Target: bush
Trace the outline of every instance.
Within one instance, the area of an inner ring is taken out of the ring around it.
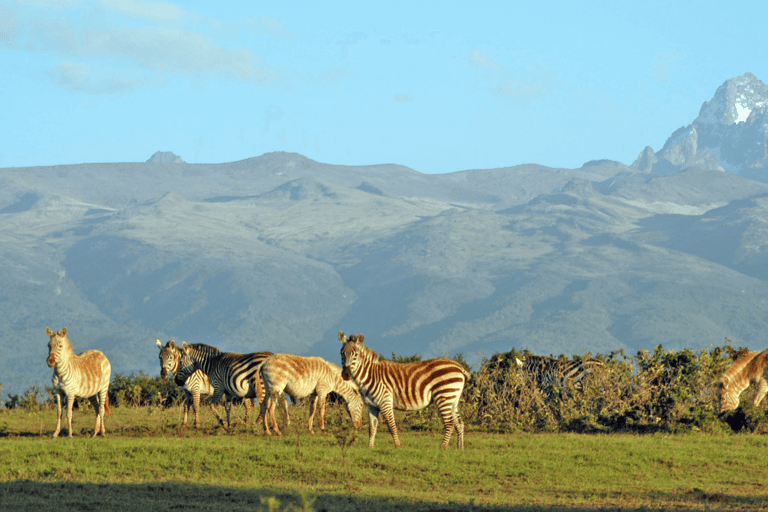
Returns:
[[[515,358],[528,356],[528,351],[497,354],[485,361],[468,386],[464,407],[466,416],[481,428],[496,431],[563,432],[614,432],[618,431],[651,432],[656,431],[679,432],[698,429],[722,430],[731,424],[718,417],[713,383],[744,350],[726,346],[702,351],[698,354],[688,350],[665,352],[660,344],[651,352],[640,349],[635,358],[629,358],[622,350],[595,356],[606,364],[583,381],[583,390],[570,389],[560,390],[553,386],[543,389],[529,383],[516,367]],[[749,429],[760,423],[761,415],[754,413],[743,421],[733,420],[732,424]]]

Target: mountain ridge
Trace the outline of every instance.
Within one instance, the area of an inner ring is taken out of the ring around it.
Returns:
[[[107,353],[115,372],[158,372],[155,339],[208,343],[235,353],[267,350],[338,359],[337,331],[364,333],[370,346],[382,355],[419,353],[425,358],[462,353],[475,367],[494,352],[528,348],[540,354],[583,354],[618,350],[704,348],[725,339],[760,350],[762,329],[768,319],[768,229],[768,188],[757,167],[733,173],[721,166],[720,155],[697,140],[678,148],[686,161],[672,162],[670,152],[645,148],[632,166],[609,160],[590,160],[576,170],[530,164],[428,176],[400,165],[343,166],[321,163],[295,153],[275,152],[231,163],[141,162],[0,169],[0,291],[0,310],[8,330],[0,345],[7,357],[0,361],[0,380],[8,393],[50,383],[44,328],[68,326],[76,352],[95,347]],[[746,97],[734,121],[751,109],[744,121],[712,124],[726,145],[742,143],[756,155],[763,141],[752,136],[763,108]],[[686,127],[673,140],[687,140]],[[711,117],[716,105],[702,109]]]

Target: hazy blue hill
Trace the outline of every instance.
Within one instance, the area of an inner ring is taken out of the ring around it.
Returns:
[[[178,162],[91,164],[0,170],[0,312],[7,326],[0,347],[7,356],[0,362],[0,380],[11,393],[48,380],[45,327],[67,327],[76,350],[101,348],[111,360],[115,372],[158,372],[156,339],[211,343],[225,350],[245,352],[264,350],[319,355],[338,362],[337,330],[366,333],[366,342],[383,355],[418,353],[425,357],[462,352],[473,362],[514,346],[545,354],[597,352],[655,346],[701,348],[722,342],[724,337],[759,349],[766,316],[767,185],[733,174],[695,169],[664,175],[609,161],[589,161],[579,169],[555,169],[534,165],[427,176],[399,165],[343,166],[320,163],[294,153],[272,153],[235,163],[193,164]]]

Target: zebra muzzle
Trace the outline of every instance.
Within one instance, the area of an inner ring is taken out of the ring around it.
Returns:
[[[348,381],[351,379],[351,375],[348,368],[346,367],[344,367],[342,371],[342,378],[343,380]]]

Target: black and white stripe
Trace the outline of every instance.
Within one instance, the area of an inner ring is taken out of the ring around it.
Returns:
[[[571,385],[578,390],[583,390],[583,381],[591,372],[605,365],[601,360],[591,358],[575,361],[554,359],[550,357],[543,356],[529,355],[522,360],[518,358],[516,362],[526,378],[541,388],[552,386],[564,391]]]
[[[195,428],[199,428],[200,424],[199,410],[202,397],[212,396],[214,390],[209,379],[202,371],[198,370],[189,375],[183,382],[176,382],[181,387],[184,394],[182,428],[185,428],[188,422],[188,415],[190,407],[194,409],[195,419]],[[170,374],[177,374],[182,355],[181,347],[177,345],[174,340],[168,341],[164,347],[158,339],[156,344],[160,349],[159,357],[161,369],[161,376],[165,381]],[[210,407],[213,414],[221,426],[225,424],[218,412],[214,403],[210,403]],[[246,423],[250,424],[250,408],[246,406]],[[226,400],[232,399],[227,395]]]
[[[259,373],[259,366],[265,359],[273,354],[269,352],[260,352],[245,354],[222,352],[213,347],[201,343],[190,345],[182,341],[182,356],[176,376],[176,383],[185,382],[190,375],[199,370],[207,376],[213,388],[212,402],[217,404],[223,395],[245,398],[244,403],[246,407],[246,417],[250,418],[250,399],[255,399],[261,404],[264,399],[263,385]],[[227,401],[227,418],[226,427],[230,424],[231,403]]]

